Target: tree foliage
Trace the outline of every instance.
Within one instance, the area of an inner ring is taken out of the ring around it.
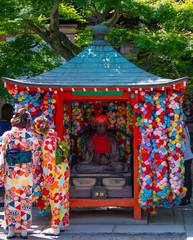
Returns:
[[[61,56],[67,61],[76,55],[86,46],[91,42],[93,38],[91,29],[85,27],[89,21],[93,20],[95,25],[101,23],[109,27],[110,30],[106,38],[119,51],[121,44],[134,45],[136,49],[136,53],[131,61],[140,67],[159,76],[176,79],[185,76],[189,76],[189,81],[187,92],[192,89],[193,70],[192,66],[193,48],[193,4],[191,0],[123,0],[60,0],[1,0],[0,11],[0,34],[7,34],[15,37],[15,41],[11,42],[4,42],[0,43],[0,53],[1,57],[0,74],[5,76],[12,77],[26,76],[30,77],[58,66],[61,62]],[[59,30],[59,23],[64,22],[77,22],[75,45],[70,41],[64,33]]]

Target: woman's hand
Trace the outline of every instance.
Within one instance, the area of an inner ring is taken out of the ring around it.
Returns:
[[[90,157],[94,152],[94,145],[92,144],[88,147],[88,152]]]
[[[110,160],[107,159],[105,155],[102,155],[100,161],[101,166],[102,165],[106,165],[110,163]]]

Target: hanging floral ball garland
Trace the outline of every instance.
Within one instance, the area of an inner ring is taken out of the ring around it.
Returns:
[[[110,102],[108,105],[107,117],[108,117],[110,124],[110,128],[114,129],[117,121],[116,113],[117,109],[116,104],[114,102]]]
[[[140,177],[139,183],[140,187],[139,200],[140,207],[141,207],[149,212],[154,213],[155,209],[154,211],[155,206],[153,203],[152,193],[153,189],[153,178],[152,171],[153,167],[152,150],[153,128],[149,127],[152,125],[152,121],[154,121],[154,117],[153,116],[152,111],[154,111],[155,105],[155,103],[150,93],[146,93],[142,91],[139,96],[140,100],[139,104],[135,104],[135,109],[140,109],[141,113],[139,125],[139,130],[141,134],[141,143],[139,149],[139,179]]]
[[[154,102],[155,102],[154,121],[152,121],[150,126],[153,130],[153,134],[154,138],[152,139],[153,149],[151,154],[153,159],[153,199],[154,205],[156,201],[156,206],[158,206],[158,201],[159,199],[163,199],[167,197],[169,193],[168,182],[168,165],[167,161],[168,151],[168,144],[167,125],[168,119],[166,115],[166,94],[157,91],[153,91],[152,93]]]
[[[29,111],[32,121],[38,116],[42,115],[42,114],[47,117],[50,121],[50,122],[53,128],[54,126],[55,106],[56,101],[54,92],[52,91],[45,92],[43,91],[39,91],[37,92],[33,91],[29,92],[26,90],[16,91],[18,90],[9,90],[9,94],[13,96],[14,96],[14,102],[15,108],[16,110],[22,107]]]
[[[71,145],[70,132],[70,125],[69,118],[70,120],[69,114],[70,108],[69,110],[69,105],[65,103],[64,102],[63,109],[63,124],[64,128],[63,141],[67,144],[69,152],[70,150]]]
[[[168,93],[168,97],[163,93],[154,91],[152,92],[141,92],[139,96],[140,102],[134,105],[136,112],[136,126],[139,126],[139,130],[141,135],[139,150],[139,183],[140,187],[139,200],[140,206],[152,214],[156,214],[159,199],[163,200],[164,207],[170,207],[179,204],[180,200],[184,195],[186,190],[183,186],[184,178],[183,157],[184,145],[183,147],[184,135],[184,115],[182,109],[183,92],[176,92],[171,91]],[[131,93],[131,98],[134,98]]]
[[[72,108],[71,112],[72,126],[71,130],[72,128],[72,133],[76,135],[79,135],[81,132],[83,124],[84,126],[83,122],[84,118],[83,120],[83,109],[82,102],[75,101],[77,102],[72,102],[71,105],[71,110]]]
[[[134,120],[133,113],[133,109],[131,104],[130,101],[128,101],[126,107],[126,133],[131,134],[129,135],[133,135],[133,128]],[[131,138],[126,136],[125,145],[125,158],[127,162],[128,167],[132,167],[130,166],[131,162],[131,157],[132,157],[130,153],[131,153],[131,147],[133,143],[131,143]]]
[[[127,116],[126,109],[126,103],[121,102],[117,102],[116,104],[115,102],[116,116],[116,121],[115,128],[116,130],[120,130],[124,132],[126,132],[126,125],[127,121],[126,116]],[[122,162],[124,162],[126,158],[125,158],[126,153],[125,151],[126,135],[121,132],[117,132],[117,137],[119,144],[120,153],[120,157],[122,160]]]
[[[131,101],[127,101],[126,114],[126,121],[127,119],[126,126],[126,132],[130,134],[133,134],[134,118],[133,114],[133,110],[132,106]]]
[[[80,134],[85,130],[87,130],[86,128],[87,124],[84,120],[84,113],[83,106],[83,102],[75,101],[77,102],[71,102],[71,133],[76,136]],[[81,149],[83,144],[82,143],[82,137],[77,139],[77,157],[80,161],[81,157]],[[72,139],[72,149],[74,146],[74,142]]]
[[[169,121],[168,122],[167,128],[169,140],[168,147],[169,147],[168,151],[169,155],[168,157],[169,171],[169,182],[170,192],[168,196],[163,203],[165,207],[177,206],[180,202],[182,197],[186,194],[186,188],[183,187],[184,181],[184,158],[183,160],[184,152],[184,135],[185,137],[184,128],[184,116],[182,108],[182,104],[183,100],[184,92],[180,91],[178,92],[168,91],[168,97],[167,108]]]
[[[130,101],[126,102],[112,102],[108,103],[107,115],[110,123],[110,128],[120,130],[126,133],[132,134],[133,128],[133,110]],[[117,132],[117,137],[119,142],[120,150],[120,155],[123,162],[125,162],[129,167],[130,163],[129,155],[131,151],[130,145],[131,147],[130,138],[123,133],[121,132]]]

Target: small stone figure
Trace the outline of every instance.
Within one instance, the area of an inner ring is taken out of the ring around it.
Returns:
[[[118,142],[115,136],[107,133],[108,125],[109,127],[109,122],[107,116],[102,114],[96,116],[94,120],[94,124],[96,132],[94,135],[89,136],[85,141],[82,152],[83,162],[77,163],[74,167],[72,171],[74,173],[108,173],[123,172],[127,172],[128,170],[127,166],[121,162]]]

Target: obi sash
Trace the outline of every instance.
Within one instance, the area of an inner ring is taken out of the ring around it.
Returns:
[[[31,151],[25,151],[21,149],[17,148],[13,149],[11,149],[7,151],[6,155],[6,159],[7,163],[9,166],[13,166],[17,164],[23,163],[27,163],[31,162]]]

